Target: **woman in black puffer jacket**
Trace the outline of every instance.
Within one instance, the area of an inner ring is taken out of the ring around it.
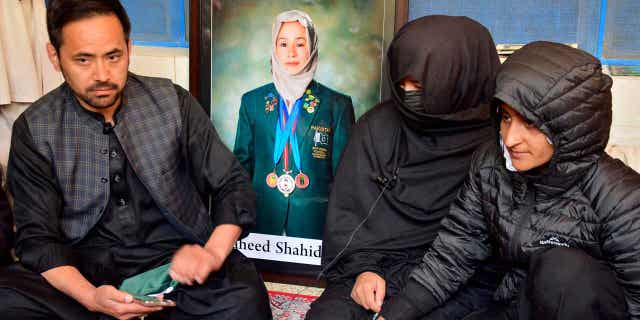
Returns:
[[[384,305],[380,314],[387,320],[417,319],[445,301],[472,275],[480,263],[493,254],[501,259],[508,271],[495,295],[495,305],[487,310],[481,310],[465,319],[640,319],[640,174],[604,153],[611,125],[611,78],[602,73],[600,62],[596,58],[580,50],[551,42],[534,42],[519,50],[505,62],[497,78],[496,99],[497,118],[500,122],[500,141],[488,143],[476,152],[468,178],[443,223],[443,229],[419,265],[412,273],[403,293]]]

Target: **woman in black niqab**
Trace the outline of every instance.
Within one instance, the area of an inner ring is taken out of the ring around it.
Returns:
[[[410,271],[420,260],[440,229],[440,220],[447,212],[469,169],[471,157],[476,147],[488,140],[495,140],[490,118],[490,100],[493,94],[496,74],[499,62],[494,43],[487,29],[475,21],[465,17],[427,16],[408,23],[395,35],[387,54],[388,62],[387,79],[392,89],[391,99],[377,105],[359,120],[344,153],[332,188],[324,233],[323,256],[323,268],[328,284],[324,294],[312,307],[307,319],[358,319],[365,310],[349,297],[356,279],[362,272],[374,272],[386,281],[386,298],[395,295],[401,290]],[[422,86],[419,92],[406,91],[399,87],[404,79],[416,80]]]
[[[429,16],[411,22],[397,32],[388,50],[388,80],[392,90],[392,99],[407,124],[418,133],[428,134],[441,129],[445,131],[458,131],[455,129],[485,124],[489,117],[488,104],[495,87],[495,76],[499,63],[495,45],[487,29],[478,23],[466,17]],[[422,86],[422,104],[413,106],[404,103],[402,90],[398,88],[398,83],[405,78],[411,78],[420,82]]]

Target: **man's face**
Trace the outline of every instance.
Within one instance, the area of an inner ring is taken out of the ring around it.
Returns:
[[[121,24],[116,16],[112,15],[99,15],[72,22],[64,26],[62,30],[62,43],[57,53],[51,44],[48,45],[49,56],[55,68],[63,73],[64,78],[79,100],[82,106],[93,111],[97,111],[117,106],[120,102],[127,76],[129,62],[130,44],[126,41],[124,32]]]

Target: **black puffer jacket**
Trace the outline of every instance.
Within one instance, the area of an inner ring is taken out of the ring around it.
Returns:
[[[510,299],[515,297],[526,274],[529,259],[536,250],[553,246],[562,246],[582,249],[590,255],[609,264],[626,294],[629,312],[633,319],[640,317],[640,175],[620,162],[604,154],[611,123],[611,79],[601,73],[600,61],[585,52],[562,45],[546,42],[533,42],[509,58],[498,75],[496,97],[511,106],[554,141],[554,156],[544,168],[521,173],[507,171],[501,149],[496,142],[488,143],[476,152],[468,178],[443,223],[443,229],[418,268],[414,270],[403,294],[382,308],[391,309],[420,310],[413,314],[408,313],[388,320],[412,319],[442,303],[472,275],[479,263],[495,252],[511,269],[497,292],[498,298]]]

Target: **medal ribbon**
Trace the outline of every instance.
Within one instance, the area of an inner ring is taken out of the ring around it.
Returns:
[[[280,114],[276,128],[276,136],[273,156],[274,168],[280,160],[281,157],[284,157],[284,167],[285,171],[288,170],[288,149],[289,141],[291,146],[294,160],[296,167],[300,172],[301,166],[300,153],[295,130],[302,103],[302,98],[298,99],[292,108],[291,115],[288,114],[284,100],[281,96],[279,102],[279,114]]]

